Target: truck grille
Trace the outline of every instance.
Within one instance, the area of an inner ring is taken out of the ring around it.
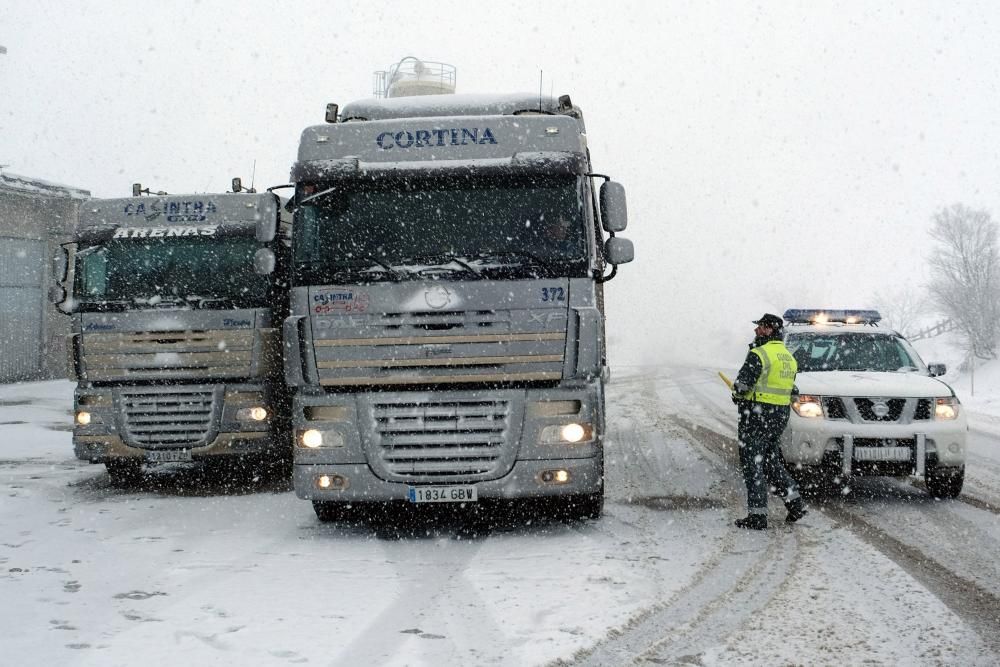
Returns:
[[[95,381],[204,377],[244,377],[250,374],[254,343],[254,331],[246,329],[237,330],[167,331],[120,333],[84,333],[83,338],[83,358],[88,380]]]
[[[378,458],[385,472],[398,481],[430,482],[439,481],[472,481],[494,477],[505,472],[504,448],[509,439],[511,419],[511,402],[505,399],[487,400],[465,399],[418,402],[391,402],[374,399],[371,407],[375,425]]]
[[[187,447],[205,444],[214,437],[215,392],[211,390],[194,391],[159,388],[155,391],[141,392],[121,392],[120,397],[122,412],[124,439],[130,445],[149,449]]]

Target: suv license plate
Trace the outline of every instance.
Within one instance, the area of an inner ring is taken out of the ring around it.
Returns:
[[[188,450],[167,450],[163,451],[146,451],[146,460],[149,462],[185,462],[192,461],[192,453]]]
[[[435,487],[409,487],[408,494],[408,501],[415,503],[440,502],[474,502],[478,501],[477,490],[475,486],[439,486]]]

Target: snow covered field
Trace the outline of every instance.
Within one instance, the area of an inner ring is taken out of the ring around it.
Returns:
[[[296,499],[285,479],[236,472],[216,478],[183,464],[156,470],[134,489],[113,489],[103,469],[73,459],[69,429],[73,387],[68,381],[0,386],[0,622],[0,653],[5,664],[241,664],[433,665],[448,664],[722,664],[998,664],[1000,648],[1000,418],[993,415],[999,379],[989,367],[976,376],[978,398],[966,400],[973,426],[967,497],[954,501],[932,501],[919,486],[902,481],[862,480],[851,497],[820,503],[800,525],[786,527],[778,503],[772,503],[772,528],[763,534],[745,534],[730,527],[743,508],[741,484],[730,462],[734,421],[727,395],[710,368],[619,368],[609,389],[608,499],[602,520],[578,522],[510,515],[500,508],[475,518],[438,512],[399,520],[320,525],[308,503]]]

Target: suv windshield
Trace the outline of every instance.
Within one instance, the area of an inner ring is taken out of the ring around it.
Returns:
[[[253,256],[259,245],[253,238],[172,238],[113,240],[77,251],[74,296],[80,303],[80,310],[102,310],[139,304],[182,303],[194,306],[218,307],[220,300],[234,307],[255,307],[264,305],[268,287],[268,278],[257,274],[253,267]]]
[[[864,333],[860,332],[834,333],[803,332],[787,334],[785,341],[786,346],[796,359],[799,372],[820,371],[881,371],[885,372],[908,371],[926,371],[923,362],[907,342],[897,336],[884,333]]]
[[[532,174],[512,176],[460,176],[427,178],[385,179],[318,184],[314,198],[300,192],[304,202],[296,211],[293,242],[294,284],[320,284],[437,278],[519,278],[587,275],[588,261],[581,180],[573,177]]]

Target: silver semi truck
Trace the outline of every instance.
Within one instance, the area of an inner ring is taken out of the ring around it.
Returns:
[[[278,459],[292,455],[281,361],[280,323],[287,314],[287,232],[280,234],[281,202],[276,195],[226,193],[88,200],[81,208],[74,241],[57,260],[59,281],[51,297],[73,320],[69,347],[77,380],[73,442],[77,458],[106,465],[113,483],[135,480],[146,463],[207,460],[255,456]]]
[[[291,176],[294,183],[290,314],[284,325],[286,381],[293,388],[294,486],[299,497],[311,500],[320,520],[334,520],[351,504],[388,501],[473,503],[487,499],[562,497],[571,514],[598,517],[603,503],[606,363],[603,283],[634,256],[631,241],[613,236],[627,225],[623,186],[592,172],[582,112],[565,96],[555,99],[530,94],[498,96],[442,94],[367,100],[327,109],[327,124],[305,128]]]

